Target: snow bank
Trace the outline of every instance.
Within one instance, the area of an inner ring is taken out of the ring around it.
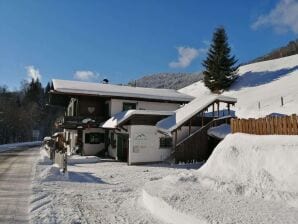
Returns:
[[[40,141],[34,141],[32,142],[23,142],[19,143],[5,144],[0,145],[0,152],[3,152],[18,148],[19,147],[32,147],[41,145],[43,143]]]
[[[203,224],[207,223],[205,220],[197,218],[197,217],[184,213],[174,208],[160,198],[151,195],[144,190],[143,189],[142,196],[144,206],[154,215],[154,216],[167,223],[174,224],[182,224],[180,223],[189,224]]]
[[[69,165],[80,164],[96,163],[100,161],[100,158],[95,156],[84,156],[76,155],[72,155],[67,158],[67,162]]]
[[[44,169],[44,171],[40,173],[39,180],[46,182],[44,181],[64,181],[68,180],[68,175],[67,173],[63,174],[61,170],[57,164],[53,164],[53,165],[48,167]]]
[[[226,190],[232,193],[248,195],[254,195],[264,197],[270,199],[282,199],[286,200],[291,199],[298,198],[298,136],[258,136],[238,133],[229,135],[217,146],[208,160],[198,171],[199,177],[200,175],[203,184],[220,190]]]
[[[209,128],[207,132],[208,135],[211,136],[221,139],[225,138],[227,135],[231,133],[231,128],[229,124],[221,124],[221,125],[214,127]]]
[[[52,162],[49,157],[48,152],[43,148],[41,148],[40,153],[40,157],[38,161],[39,164],[42,165],[51,165],[52,163]]]

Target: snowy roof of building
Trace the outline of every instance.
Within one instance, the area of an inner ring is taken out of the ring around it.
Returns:
[[[203,110],[214,102],[218,101],[222,102],[231,103],[236,103],[238,99],[234,98],[220,95],[208,95],[210,96],[206,96],[203,98],[197,98],[192,101],[184,106],[176,110],[174,114],[158,122],[156,125],[159,130],[170,135],[171,135],[171,132],[182,125],[187,121],[198,113]]]
[[[101,128],[114,129],[118,127],[126,121],[130,119],[131,117],[135,115],[162,116],[170,116],[174,114],[176,112],[172,111],[164,111],[146,110],[129,110],[127,111],[119,112],[102,124]]]
[[[152,88],[136,87],[108,84],[94,83],[77,81],[61,80],[53,79],[54,92],[59,93],[80,94],[100,96],[117,97],[135,98],[148,99],[152,99],[160,101],[188,102],[192,100],[194,97],[179,92],[175,90],[171,89],[160,89]]]

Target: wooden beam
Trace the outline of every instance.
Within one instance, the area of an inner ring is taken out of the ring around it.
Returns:
[[[212,110],[213,118],[215,117],[215,106],[213,102],[212,106]]]
[[[221,103],[217,102],[217,116],[220,117],[219,104]]]
[[[189,120],[189,136],[191,134],[191,130],[192,118]]]
[[[201,121],[202,125],[201,127],[205,126],[204,125],[204,112],[201,113],[201,117],[202,123]]]

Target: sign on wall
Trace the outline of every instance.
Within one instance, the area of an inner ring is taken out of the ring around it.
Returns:
[[[141,134],[137,134],[134,138],[133,145],[133,152],[135,153],[139,153],[141,150],[146,148],[147,146],[147,136],[143,133],[139,133]]]

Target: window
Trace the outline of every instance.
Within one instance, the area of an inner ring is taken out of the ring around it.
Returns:
[[[136,109],[136,103],[123,103],[123,111],[131,110],[132,109]]]
[[[92,144],[97,144],[104,143],[104,134],[102,133],[86,133],[85,136],[85,143]]]
[[[161,137],[160,140],[160,148],[172,147],[172,138],[168,137]]]

